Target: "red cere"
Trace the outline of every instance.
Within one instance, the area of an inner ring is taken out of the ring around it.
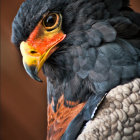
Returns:
[[[29,37],[27,41],[27,43],[35,49],[41,54],[42,54],[52,47],[53,46],[55,46],[65,38],[67,36],[62,32],[60,32],[55,34],[51,37],[48,37],[44,35],[44,31],[41,26],[38,25],[34,30]]]

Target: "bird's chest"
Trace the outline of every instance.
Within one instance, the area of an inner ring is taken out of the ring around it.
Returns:
[[[64,96],[61,96],[61,97],[58,102],[57,109],[57,110],[55,113],[52,108],[53,102],[52,100],[52,103],[48,105],[48,116],[47,114],[48,118],[47,133],[47,140],[60,140],[65,131],[70,123],[79,113],[83,108],[85,104],[86,103],[83,103],[75,105],[76,103],[74,102],[69,101],[72,106],[74,105],[76,106],[72,107],[66,107],[64,104]]]

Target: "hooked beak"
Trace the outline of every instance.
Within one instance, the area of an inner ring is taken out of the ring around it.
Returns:
[[[29,66],[25,63],[23,63],[25,69],[29,76],[35,80],[39,82],[43,82],[42,81],[38,76],[38,73],[36,67],[37,66],[32,65],[34,66]]]
[[[45,45],[48,46],[44,49],[43,47],[43,51],[41,50],[40,52],[39,46],[35,47],[31,45],[30,46],[28,42],[21,42],[20,46],[20,50],[23,57],[23,64],[25,69],[29,76],[35,80],[40,81],[38,82],[42,82],[42,80],[38,77],[38,73],[42,67],[44,63],[48,58],[58,47],[56,45],[63,40],[66,36],[65,34],[61,33],[57,39],[56,37],[54,42],[53,40],[47,44]]]

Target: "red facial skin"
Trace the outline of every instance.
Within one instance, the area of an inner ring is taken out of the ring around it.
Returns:
[[[67,36],[61,31],[53,33],[49,32],[45,33],[46,31],[44,27],[40,24],[33,30],[33,31],[29,37],[27,41],[28,44],[34,48],[32,49],[34,49],[42,55],[43,54],[53,46],[55,46],[63,40],[65,40],[63,39]],[[56,47],[55,51],[57,49]]]

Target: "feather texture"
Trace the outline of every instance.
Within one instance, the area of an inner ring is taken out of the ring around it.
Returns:
[[[116,87],[110,91],[107,95],[105,99],[98,109],[98,111],[94,119],[89,121],[84,128],[82,132],[78,137],[77,140],[88,140],[107,139],[120,140],[124,139],[137,140],[140,138],[140,92],[140,79],[135,79],[135,80],[126,84],[119,86]]]
[[[77,114],[73,117],[68,117],[70,121],[62,131],[64,134],[61,133],[63,139],[68,140],[75,139],[81,131],[86,122],[93,118],[96,112],[96,108],[108,92],[113,88],[121,84],[127,83],[136,78],[140,78],[140,14],[133,11],[129,6],[129,0],[86,0],[41,0],[43,1],[35,0],[26,0],[21,6],[12,24],[12,42],[18,47],[22,41],[26,41],[31,33],[45,13],[58,11],[63,17],[62,26],[62,30],[68,36],[59,44],[59,48],[46,61],[43,66],[43,71],[47,78],[47,89],[49,113],[55,117],[55,123],[47,128],[54,128],[55,124],[59,119],[59,114],[64,111],[59,109],[62,108],[59,106],[61,98],[63,97],[62,107],[66,110],[72,111],[74,108],[71,103],[85,104],[79,109]],[[61,125],[57,125],[55,129],[59,129]]]

